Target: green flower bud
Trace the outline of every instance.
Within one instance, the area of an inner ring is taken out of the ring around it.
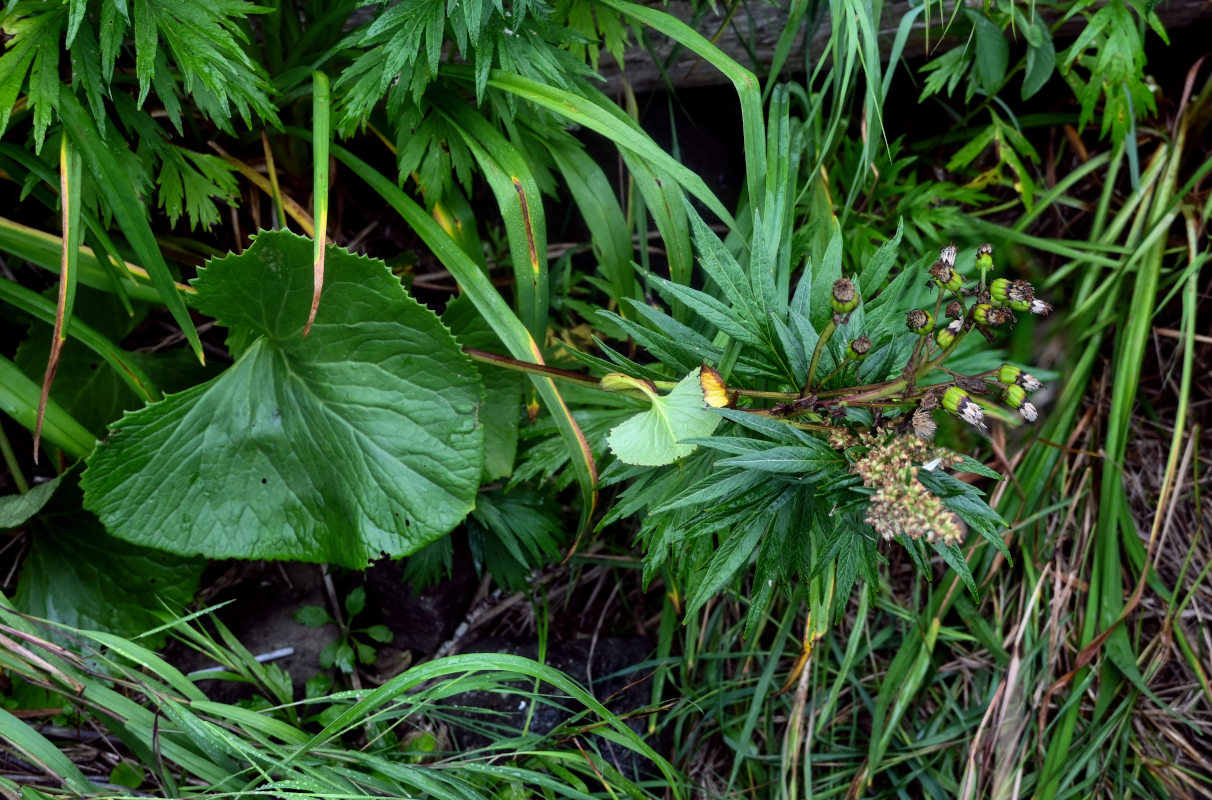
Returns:
[[[871,342],[869,338],[865,336],[859,336],[851,341],[847,346],[846,355],[849,359],[856,361],[863,361],[867,356],[871,346]]]
[[[1007,385],[1020,385],[1027,393],[1037,391],[1043,387],[1042,383],[1035,377],[1016,366],[1005,364],[1000,367],[997,374],[997,380],[1001,383]]]
[[[984,428],[983,419],[983,410],[971,398],[965,390],[957,386],[952,386],[947,389],[943,397],[942,404],[945,409],[958,416],[965,421],[979,428]]]
[[[1015,384],[1010,386],[1005,390],[1004,397],[1005,402],[1011,407],[1017,410],[1024,419],[1030,422],[1035,422],[1039,414],[1033,404],[1026,400],[1026,390],[1021,385]]]
[[[988,304],[979,304],[973,307],[973,318],[978,324],[991,327],[996,327],[1008,322],[1011,318],[1008,312],[1002,308]]]
[[[1008,278],[997,278],[991,282],[989,288],[992,301],[998,305],[1006,305],[1010,302],[1008,292],[1011,282]]]
[[[1027,311],[1035,298],[1033,285],[1022,279],[1011,281],[1005,278],[999,278],[990,283],[990,295],[994,304],[1000,306],[1008,306],[1018,311]]]
[[[908,312],[906,319],[907,325],[910,331],[919,334],[929,334],[933,329],[933,317],[929,312],[919,309],[915,309]]]
[[[993,249],[991,244],[987,243],[982,243],[978,248],[976,255],[976,265],[978,269],[985,270],[992,268],[993,264],[992,255]]]
[[[947,348],[952,344],[962,328],[962,320],[957,319],[948,324],[947,326],[938,330],[936,336],[936,341],[940,347]]]
[[[858,306],[858,296],[854,285],[849,279],[841,278],[833,284],[831,296],[831,304],[835,313],[844,314],[851,312]]]

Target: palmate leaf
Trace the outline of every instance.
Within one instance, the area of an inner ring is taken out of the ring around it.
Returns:
[[[483,431],[477,418],[483,397],[477,372],[438,318],[407,296],[384,264],[330,247],[324,296],[309,337],[300,337],[312,299],[311,240],[285,232],[264,232],[245,253],[210,262],[195,281],[197,307],[249,341],[233,366],[216,379],[124,417],[93,455],[82,480],[86,507],[95,512],[111,533],[128,541],[186,555],[323,561],[356,568],[381,555],[409,554],[449,531],[472,508],[483,461]]]

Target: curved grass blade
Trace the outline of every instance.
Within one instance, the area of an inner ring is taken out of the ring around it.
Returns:
[[[736,223],[732,216],[698,175],[681,164],[658,146],[600,92],[588,97],[563,90],[517,75],[494,69],[489,75],[488,85],[514,95],[548,109],[570,121],[584,126],[608,138],[618,146],[647,160],[655,167],[669,174],[679,185],[704,204],[731,228],[736,228]],[[458,66],[442,67],[444,72],[461,79],[475,80],[470,68]]]
[[[518,311],[531,336],[539,342],[545,340],[549,305],[546,224],[539,187],[525,159],[512,144],[483,117],[458,98],[447,93],[430,92],[434,104],[460,134],[479,164],[495,195],[506,229],[513,264]]]
[[[543,364],[541,352],[521,321],[510,309],[483,271],[459,247],[432,217],[390,180],[343,148],[333,145],[332,154],[367,183],[400,214],[459,282],[486,321],[515,358]],[[588,442],[550,378],[531,375],[531,379],[549,409],[570,454],[582,495],[581,529],[586,530],[591,522],[597,499],[597,470]],[[291,128],[290,133],[306,136],[304,132]]]
[[[317,312],[324,281],[329,178],[329,149],[331,142],[330,114],[331,104],[330,84],[325,72],[313,71],[313,186],[315,231],[313,237],[313,258],[314,280],[313,296],[308,318],[302,333],[304,338],[309,333]]]
[[[10,360],[0,357],[0,410],[31,431],[35,428],[39,407],[40,387],[32,381]],[[73,458],[81,458],[92,451],[96,441],[91,433],[53,401],[48,399],[45,409],[42,433],[45,439],[61,449]]]
[[[591,239],[596,248],[600,267],[612,289],[613,298],[622,314],[624,298],[642,299],[631,263],[633,255],[631,238],[625,217],[609,181],[601,168],[581,147],[569,140],[552,139],[547,141],[547,146],[561,174],[590,231]]]
[[[51,742],[20,719],[4,709],[0,709],[0,737],[18,752],[22,758],[33,764],[48,775],[58,780],[75,792],[83,796],[94,796],[99,789],[91,783],[71,760]]]
[[[141,367],[125,358],[126,353],[112,341],[83,322],[73,318],[71,322],[70,335],[102,357],[114,370],[139,398],[147,402],[154,402],[162,398],[154,383]],[[57,307],[45,297],[10,281],[0,281],[0,299],[49,324],[54,324],[57,317]]]
[[[6,252],[51,272],[59,272],[63,248],[61,238],[0,216],[0,251]],[[107,267],[91,248],[82,246],[78,250],[78,282],[101,291],[113,291],[113,284],[109,276]],[[126,286],[129,298],[151,303],[159,303],[162,297],[152,286],[147,272],[134,264],[123,262],[123,271],[137,283]],[[175,283],[174,288],[188,296],[194,291],[184,284]]]
[[[59,109],[65,132],[89,167],[96,190],[110,209],[137,257],[147,271],[153,285],[185,336],[200,363],[206,362],[199,338],[183,299],[157,245],[144,208],[135,196],[131,183],[104,143],[91,118],[68,89],[60,92]]]
[[[732,82],[740,98],[744,143],[747,187],[752,208],[761,208],[766,185],[766,163],[764,121],[760,86],[753,72],[743,67],[703,36],[680,20],[662,11],[622,0],[602,0],[603,4],[643,24],[661,32],[714,66]],[[683,183],[691,193],[698,197],[691,185]],[[729,220],[721,214],[721,219]]]
[[[37,463],[44,416],[51,386],[55,376],[70,323],[76,292],[78,255],[80,242],[81,161],[79,153],[72,147],[68,136],[61,136],[60,141],[60,178],[61,224],[66,236],[63,241],[58,302],[53,325],[52,341],[42,386],[33,440],[33,462]]]

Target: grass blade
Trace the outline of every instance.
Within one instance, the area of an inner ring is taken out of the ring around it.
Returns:
[[[735,220],[698,175],[678,162],[660,148],[629,119],[618,107],[599,92],[588,98],[517,75],[493,69],[488,78],[488,85],[517,96],[549,110],[574,123],[580,124],[604,136],[621,148],[649,161],[653,166],[668,174],[682,187],[705,205],[730,227],[735,227]],[[442,69],[455,77],[474,80],[471,70],[460,66],[449,66]]]
[[[79,154],[71,145],[67,135],[60,138],[60,189],[62,229],[65,235],[61,262],[58,303],[54,320],[52,341],[42,385],[33,441],[33,462],[38,463],[39,446],[46,405],[67,335],[76,293],[78,254],[80,242],[81,160]]]
[[[91,796],[99,790],[91,783],[71,760],[43,736],[21,720],[6,710],[0,708],[0,737],[17,751],[25,759],[29,761],[50,776],[60,781],[77,794]]]
[[[35,428],[41,396],[40,387],[32,381],[10,360],[0,357],[0,410],[31,431]],[[46,402],[42,432],[47,441],[60,448],[74,459],[83,457],[92,451],[96,441],[91,433],[52,400]]]
[[[145,208],[136,197],[129,178],[107,149],[91,118],[71,92],[65,89],[60,92],[59,109],[65,136],[69,136],[90,170],[96,190],[106,203],[159,294],[160,301],[165,304],[185,336],[200,363],[206,362],[198,335],[182,297],[155,240]]]
[[[308,318],[303,330],[303,337],[307,336],[317,313],[324,281],[324,272],[328,207],[329,171],[329,150],[331,142],[330,114],[331,102],[330,83],[325,73],[317,70],[313,72],[313,184],[315,228],[313,238],[313,258],[314,280],[313,296]]]
[[[579,146],[571,141],[554,138],[547,142],[548,148],[590,232],[592,241],[596,248],[600,266],[613,291],[613,298],[621,314],[625,308],[622,302],[625,298],[640,299],[641,295],[631,264],[633,253],[631,238],[625,217],[609,181],[600,166]]]
[[[49,271],[56,272],[60,269],[63,247],[61,238],[7,219],[0,216],[0,250],[8,253]],[[81,246],[78,251],[78,282],[101,291],[112,291],[113,287],[107,268],[91,248]],[[127,285],[128,297],[150,303],[160,303],[160,294],[151,284],[147,272],[136,265],[124,261],[123,268],[126,275],[137,280],[133,286]],[[192,293],[192,288],[177,282],[174,289],[187,295]]]
[[[127,353],[106,337],[74,317],[71,321],[70,335],[102,357],[115,371],[139,398],[147,402],[154,402],[162,398],[154,383],[141,367],[126,358]],[[0,281],[0,299],[49,324],[54,324],[57,317],[57,307],[45,297],[10,281]]]
[[[505,225],[514,272],[518,311],[532,338],[539,343],[545,340],[548,318],[548,277],[546,223],[539,187],[522,153],[484,118],[458,97],[438,92],[430,92],[434,104],[461,135],[479,164],[494,193]]]

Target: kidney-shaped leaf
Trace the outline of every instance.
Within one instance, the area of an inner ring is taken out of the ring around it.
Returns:
[[[636,465],[655,466],[670,464],[694,451],[698,445],[682,443],[682,440],[710,436],[723,418],[708,409],[700,382],[700,370],[696,368],[676,385],[668,395],[661,396],[644,387],[641,382],[621,376],[645,393],[653,404],[650,409],[634,416],[612,429],[608,437],[608,443],[612,452],[623,462]]]
[[[196,307],[251,344],[242,349],[235,364],[217,378],[123,417],[91,457],[82,479],[86,504],[118,538],[182,554],[222,557],[291,559],[361,567],[381,555],[410,554],[452,529],[473,507],[483,458],[483,433],[477,417],[483,394],[475,369],[437,317],[410,297],[383,263],[330,247],[322,300],[309,336],[302,337],[313,288],[311,241],[285,232],[263,232],[246,252],[210,262],[195,281]]]

